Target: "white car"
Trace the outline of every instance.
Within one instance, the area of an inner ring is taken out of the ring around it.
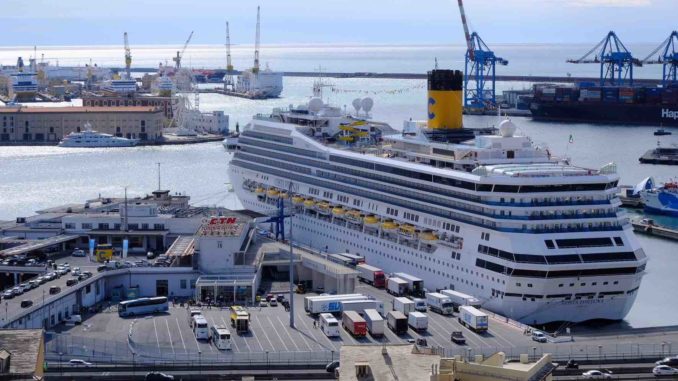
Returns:
[[[582,373],[582,377],[585,379],[593,379],[591,380],[600,379],[611,379],[612,375],[609,373],[604,372],[597,370],[592,370]]]
[[[74,267],[71,272],[74,276],[80,275],[80,273],[81,269],[78,267]]]
[[[81,249],[75,249],[72,254],[72,256],[77,257],[85,257],[86,255],[85,251]]]
[[[71,366],[80,366],[89,367],[93,365],[92,363],[79,359],[72,359],[68,361]]]
[[[678,374],[678,369],[671,367],[667,365],[661,365],[653,368],[652,373],[656,376],[667,376],[674,375]]]

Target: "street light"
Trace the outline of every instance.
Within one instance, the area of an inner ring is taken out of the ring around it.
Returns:
[[[135,360],[136,352],[133,351],[132,353],[133,359],[133,376],[135,376],[135,363],[136,365]]]
[[[537,348],[536,347],[532,347],[533,353],[533,361],[536,361],[536,352]]]
[[[199,373],[200,375],[202,371],[201,364],[201,357],[202,351],[200,350],[198,351],[199,357]]]
[[[599,359],[600,360],[602,360],[602,345],[598,345]]]
[[[63,352],[59,352],[59,359],[60,357],[59,366],[61,375],[63,375],[63,364],[62,362]]]
[[[471,354],[472,350],[471,348],[467,348],[467,361],[470,362],[471,362]]]
[[[266,355],[267,365],[266,369],[267,371],[267,375],[269,372],[269,351],[266,351]]]

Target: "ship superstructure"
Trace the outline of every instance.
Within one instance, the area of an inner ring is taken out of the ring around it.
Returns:
[[[477,296],[485,308],[530,324],[558,321],[578,322],[593,319],[622,319],[632,306],[644,272],[646,257],[620,207],[618,196],[618,177],[614,163],[595,170],[574,166],[552,157],[549,151],[534,146],[528,137],[516,135],[516,126],[508,120],[502,122],[497,131],[462,128],[462,72],[438,69],[429,73],[428,122],[406,121],[401,132],[385,124],[353,117],[315,97],[307,105],[275,110],[269,115],[258,115],[241,131],[229,171],[231,182],[244,207],[265,213],[275,210],[279,198],[288,199],[293,209],[294,241],[330,252],[351,252],[366,256],[367,262],[390,272],[405,272],[421,278],[429,290],[449,288]]]

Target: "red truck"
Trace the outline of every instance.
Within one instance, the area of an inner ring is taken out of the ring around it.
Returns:
[[[374,287],[381,288],[385,287],[386,279],[383,270],[363,263],[357,265],[355,269],[359,272],[357,277],[364,282],[373,285]]]
[[[359,337],[366,336],[367,332],[367,322],[355,311],[345,311],[342,315],[342,325],[344,328],[346,330],[354,336]]]

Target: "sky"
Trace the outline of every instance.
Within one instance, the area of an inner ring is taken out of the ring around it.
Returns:
[[[192,0],[26,0],[1,0],[0,24],[3,29],[1,46],[30,46],[113,45],[122,43],[122,33],[128,31],[131,44],[146,45],[182,45],[191,31],[196,31],[191,44],[223,44],[225,40],[225,21],[229,20],[232,44],[253,44],[257,4],[262,8],[262,44],[464,44],[463,32],[456,0]],[[623,42],[631,43],[661,43],[676,26],[675,18],[678,13],[678,0],[465,0],[466,15],[472,31],[477,31],[487,43],[597,43],[610,30],[615,30]]]

